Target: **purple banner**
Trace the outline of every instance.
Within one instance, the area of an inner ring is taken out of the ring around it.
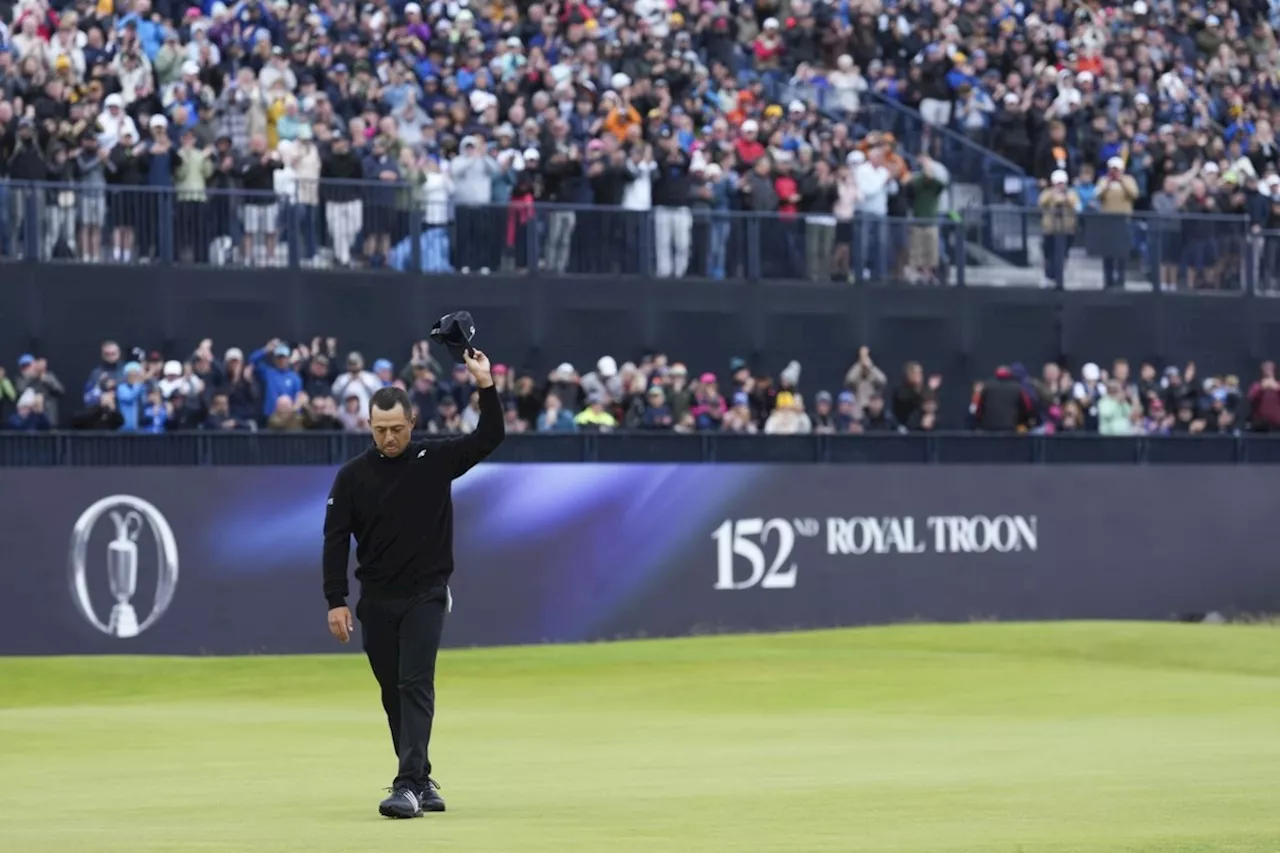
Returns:
[[[694,465],[566,465],[483,465],[456,484],[457,563],[446,643],[453,646],[565,642],[720,631],[760,631],[922,620],[1105,618],[1164,619],[1188,612],[1280,612],[1280,572],[1264,535],[1280,507],[1269,468],[1221,468]],[[332,468],[9,469],[0,478],[0,566],[11,614],[0,627],[0,654],[162,653],[179,654],[307,653],[342,650],[327,635],[319,563],[324,505]]]

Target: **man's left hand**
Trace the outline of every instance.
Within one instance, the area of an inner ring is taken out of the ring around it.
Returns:
[[[490,362],[486,354],[477,349],[468,349],[464,354],[465,365],[479,388],[487,388],[493,385]]]

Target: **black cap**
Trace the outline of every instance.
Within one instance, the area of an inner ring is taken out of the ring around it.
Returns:
[[[471,342],[475,332],[474,320],[468,311],[459,311],[444,315],[433,327],[430,332],[430,338],[437,343],[446,347],[455,361],[464,362],[465,353],[472,350]]]

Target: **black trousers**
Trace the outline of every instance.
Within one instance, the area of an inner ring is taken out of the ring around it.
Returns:
[[[436,662],[446,610],[445,590],[409,599],[384,599],[360,597],[355,612],[361,624],[362,643],[379,686],[399,767],[393,786],[420,789],[425,785],[431,768],[428,752],[435,705],[434,679]]]

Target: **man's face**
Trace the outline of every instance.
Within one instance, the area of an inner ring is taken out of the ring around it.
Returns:
[[[101,358],[104,363],[109,364],[114,364],[118,362],[120,357],[120,351],[118,346],[114,344],[103,345],[101,352]]]
[[[222,416],[228,413],[229,409],[228,398],[224,395],[215,395],[212,399],[210,407],[211,414]]]
[[[408,445],[414,424],[412,416],[399,404],[388,410],[372,407],[370,414],[370,422],[375,446],[382,455],[388,457],[395,457],[404,452]]]

